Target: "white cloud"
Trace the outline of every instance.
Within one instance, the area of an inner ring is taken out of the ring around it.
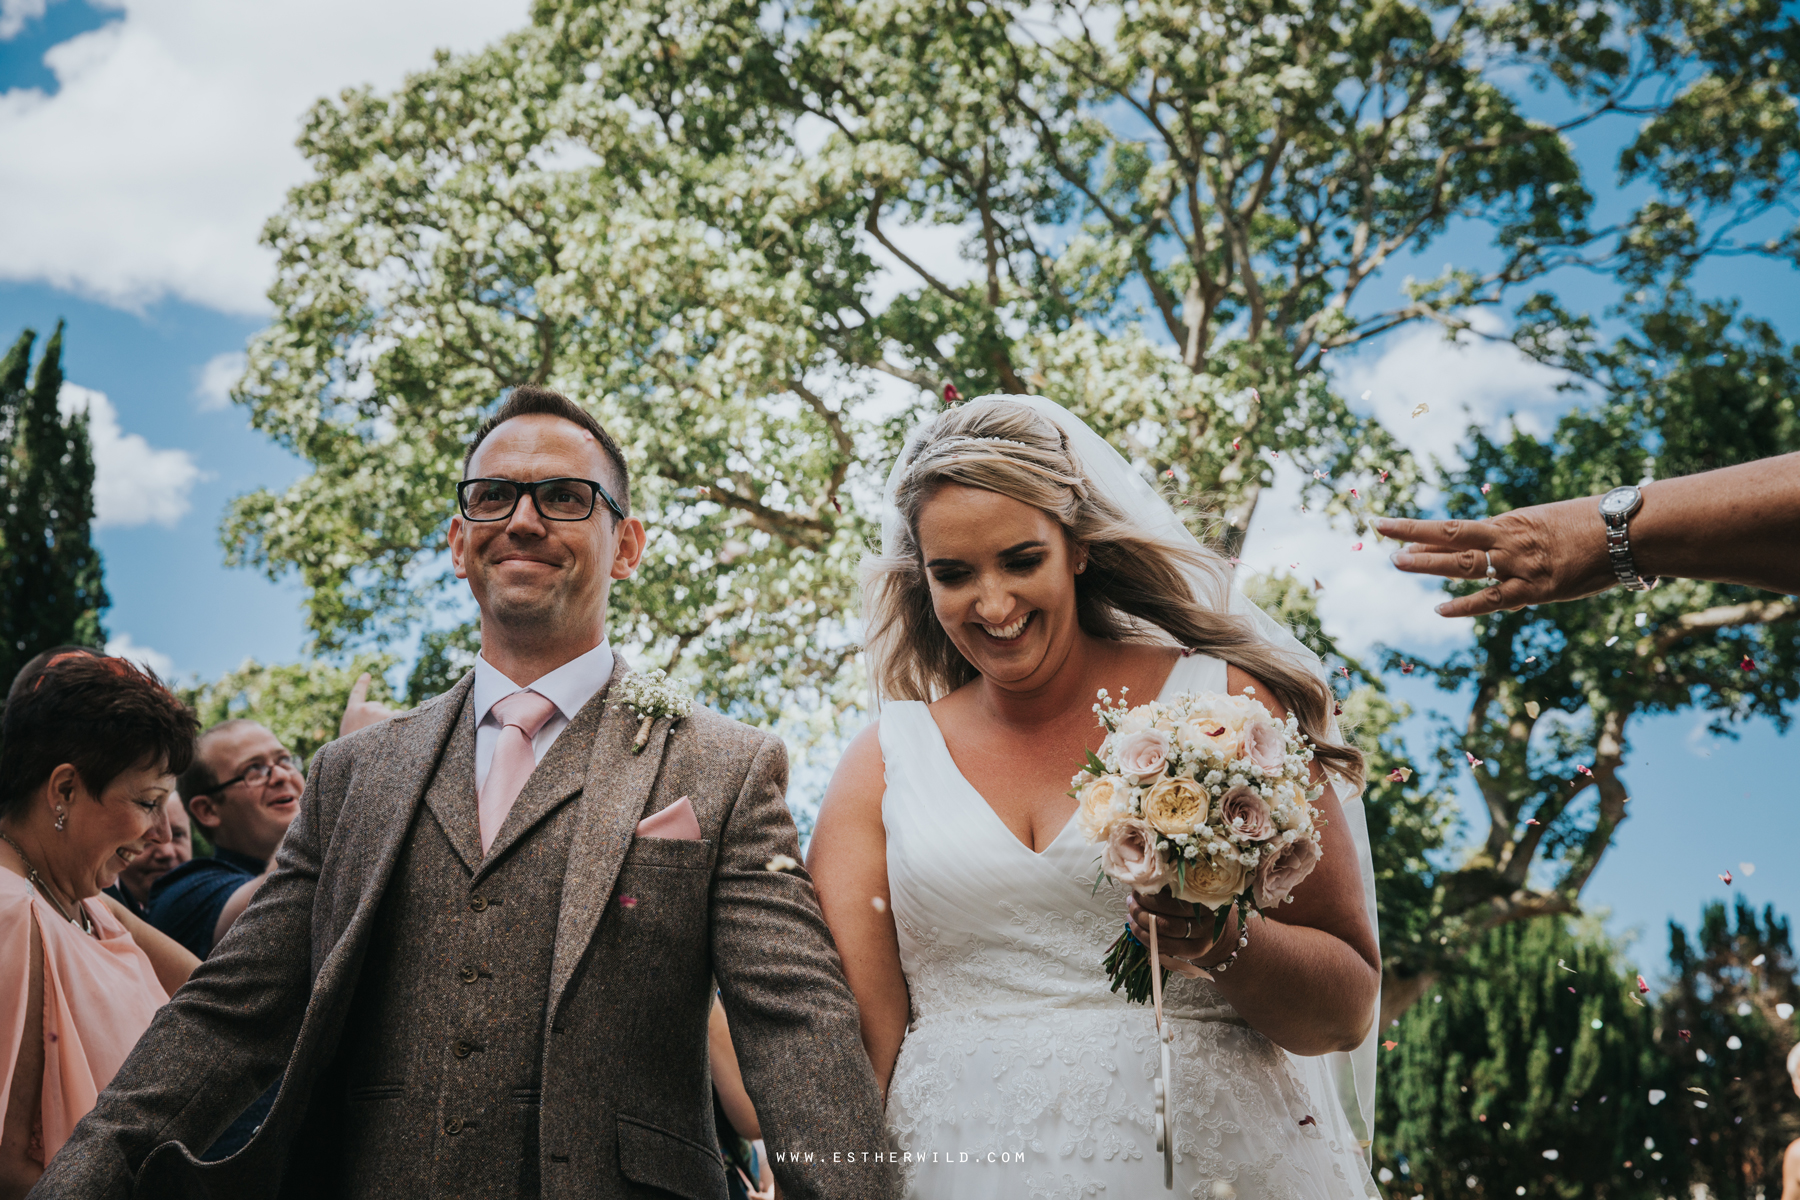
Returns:
[[[190,490],[205,476],[186,450],[152,448],[142,435],[122,432],[116,411],[106,394],[65,382],[59,395],[59,407],[64,414],[85,410],[95,465],[95,524],[100,527],[128,527],[152,523],[173,526],[190,508]]]
[[[200,370],[195,392],[201,411],[220,411],[230,406],[230,390],[243,375],[247,365],[246,355],[242,352],[223,352],[210,359]]]
[[[0,0],[0,40],[9,40],[17,36],[28,22],[44,15],[49,0]]]
[[[1448,464],[1460,460],[1456,449],[1470,423],[1493,429],[1507,416],[1516,415],[1521,429],[1541,436],[1578,397],[1556,389],[1566,375],[1528,359],[1508,344],[1465,332],[1452,342],[1435,326],[1414,324],[1377,343],[1370,351],[1334,362],[1332,373],[1340,394],[1354,398],[1369,394],[1367,401],[1352,400],[1359,409],[1374,416],[1417,455],[1437,457]],[[1468,314],[1477,329],[1492,335],[1504,331],[1498,317],[1484,309]],[[1411,414],[1422,403],[1430,410],[1417,418]]]
[[[1469,335],[1451,343],[1435,328],[1413,327],[1381,341],[1368,353],[1333,364],[1334,385],[1357,404],[1380,419],[1413,452],[1452,464],[1460,459],[1456,449],[1470,423],[1495,431],[1511,416],[1527,431],[1542,435],[1578,397],[1555,389],[1563,375],[1526,359],[1508,345]],[[1376,642],[1422,651],[1440,651],[1470,638],[1472,620],[1440,618],[1433,609],[1445,599],[1439,579],[1401,573],[1387,559],[1398,545],[1300,508],[1301,472],[1285,460],[1277,466],[1275,486],[1263,494],[1241,558],[1250,570],[1293,575],[1323,584],[1319,607],[1322,625],[1350,654],[1365,654]],[[1493,316],[1479,313],[1476,318],[1490,334],[1501,331]],[[1430,406],[1426,415],[1410,416],[1421,402]]]
[[[230,312],[261,312],[273,258],[257,244],[261,226],[308,170],[293,144],[303,114],[316,98],[364,83],[391,89],[410,71],[430,66],[433,49],[473,50],[527,21],[525,0],[262,0],[113,0],[125,17],[53,47],[44,58],[61,85],[55,95],[19,88],[0,94],[0,193],[8,197],[6,222],[0,223],[0,278],[45,282],[128,307],[169,295]],[[1,0],[0,23],[35,15],[39,0]]]
[[[152,648],[135,644],[130,634],[122,633],[108,640],[105,646],[105,653],[111,656],[123,658],[148,668],[166,682],[172,680],[175,664],[170,656]]]

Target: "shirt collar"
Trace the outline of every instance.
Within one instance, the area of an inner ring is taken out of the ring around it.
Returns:
[[[529,689],[551,700],[565,720],[572,720],[593,696],[605,687],[613,672],[614,656],[609,643],[603,640],[598,646],[559,667],[532,683]],[[509,695],[525,689],[512,681],[479,654],[476,659],[473,692],[476,726],[482,724],[495,703]]]

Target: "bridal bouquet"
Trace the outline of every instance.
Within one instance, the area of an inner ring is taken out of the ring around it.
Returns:
[[[1108,735],[1073,781],[1079,827],[1089,841],[1103,846],[1100,875],[1143,894],[1169,887],[1175,897],[1214,910],[1214,939],[1224,933],[1233,905],[1239,909],[1241,930],[1250,908],[1261,910],[1284,902],[1319,861],[1321,816],[1312,804],[1323,791],[1310,780],[1313,751],[1292,716],[1280,723],[1253,697],[1210,693],[1184,693],[1173,700],[1130,707],[1101,690],[1095,710]],[[1141,1004],[1151,992],[1149,953],[1126,929],[1104,959],[1115,993],[1122,985],[1128,998]]]

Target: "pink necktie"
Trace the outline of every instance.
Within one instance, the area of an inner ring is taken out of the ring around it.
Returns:
[[[478,796],[479,842],[485,855],[536,764],[532,741],[557,709],[552,701],[533,691],[518,691],[498,701],[491,710],[502,726],[485,781]]]

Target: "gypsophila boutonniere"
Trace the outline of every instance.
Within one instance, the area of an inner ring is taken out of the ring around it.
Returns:
[[[662,670],[654,669],[643,673],[633,672],[620,683],[619,702],[630,708],[641,720],[633,744],[633,754],[639,753],[645,748],[654,720],[664,717],[676,722],[689,714],[693,705],[692,695],[678,684],[670,680]]]

